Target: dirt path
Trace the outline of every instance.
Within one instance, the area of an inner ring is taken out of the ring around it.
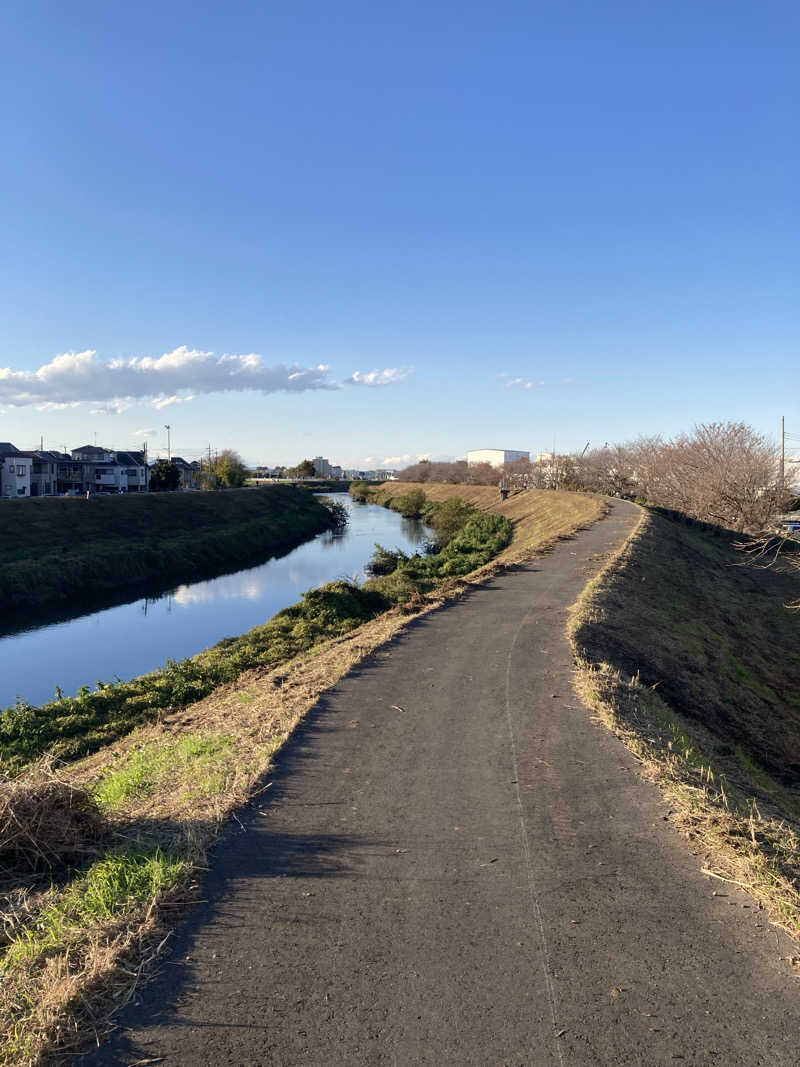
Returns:
[[[691,856],[664,821],[664,808],[654,789],[638,779],[635,761],[612,735],[593,723],[571,689],[571,652],[563,631],[568,609],[589,577],[635,523],[635,508],[620,503],[610,517],[525,569],[505,574],[459,603],[425,618],[335,688],[283,753],[268,804],[252,811],[217,847],[201,904],[175,935],[172,959],[123,1021],[128,1028],[82,1063],[341,1065],[594,1065],[643,1064],[798,1065],[800,990],[785,961],[792,948],[743,895],[698,873],[703,859]]]

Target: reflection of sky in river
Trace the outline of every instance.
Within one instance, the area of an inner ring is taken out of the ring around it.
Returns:
[[[234,636],[265,622],[280,609],[298,601],[304,591],[334,579],[359,577],[377,542],[413,552],[425,535],[424,527],[377,506],[351,505],[345,494],[335,496],[351,510],[350,524],[342,535],[324,534],[277,560],[208,581],[184,585],[157,599],[141,599],[81,617],[0,639],[0,709],[14,702],[17,694],[36,704],[52,698],[57,684],[67,693],[75,693],[81,684],[95,685],[98,679],[130,678],[160,666],[169,658],[182,660],[228,636]]]

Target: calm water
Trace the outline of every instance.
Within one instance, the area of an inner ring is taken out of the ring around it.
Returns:
[[[298,601],[303,592],[330,581],[362,575],[376,543],[412,551],[426,538],[426,527],[378,506],[353,504],[347,494],[327,494],[349,508],[350,522],[342,534],[324,533],[281,558],[208,581],[182,585],[157,598],[141,599],[51,625],[41,626],[0,638],[0,709],[14,703],[17,695],[37,705],[53,698],[57,684],[65,694],[74,694],[82,684],[94,687],[97,680],[128,679],[157,668],[169,658],[180,659],[193,655],[227,636],[236,636],[266,621],[279,610]]]

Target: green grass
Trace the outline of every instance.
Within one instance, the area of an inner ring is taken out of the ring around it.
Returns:
[[[84,686],[75,697],[62,697],[37,707],[22,701],[0,714],[0,772],[14,774],[46,752],[64,761],[73,761],[119,739],[141,725],[155,720],[167,710],[183,707],[200,700],[220,685],[236,680],[245,671],[258,667],[273,667],[321,643],[346,634],[389,608],[429,591],[448,578],[462,576],[484,564],[511,541],[512,524],[502,516],[477,512],[436,556],[410,556],[393,574],[364,583],[337,581],[307,592],[299,603],[276,614],[270,621],[240,636],[227,639],[187,660],[169,661],[164,668],[129,681],[101,684],[93,691]]]
[[[136,494],[89,498],[47,498],[3,502],[3,522],[0,526],[0,599],[17,609],[26,609],[76,596],[88,597],[139,584],[186,581],[292,547],[332,525],[331,513],[310,493],[287,486],[276,486],[211,493]]]
[[[112,853],[95,862],[56,897],[38,916],[35,922],[25,928],[0,958],[0,973],[11,970],[22,963],[62,951],[71,945],[86,940],[92,927],[120,918],[173,888],[179,883],[187,869],[184,861],[178,856],[156,850],[152,852]]]
[[[276,614],[269,622],[235,638],[229,638],[187,660],[169,661],[165,667],[129,681],[104,684],[93,691],[84,686],[75,697],[62,697],[37,707],[22,701],[0,714],[0,772],[14,774],[46,751],[65,762],[80,758],[154,720],[168,709],[180,708],[200,700],[222,684],[236,680],[244,671],[261,666],[271,667],[313,647],[316,643],[344,634],[391,606],[391,600],[377,591],[341,580],[306,593],[301,602]]]
[[[167,781],[194,797],[208,797],[222,792],[226,782],[226,770],[233,752],[233,740],[224,736],[199,732],[145,743],[123,758],[118,769],[104,776],[94,792],[102,810],[112,811],[123,807],[132,800],[141,800],[161,789]]]
[[[640,676],[644,685],[653,685],[690,734],[707,730],[700,743],[708,752],[738,748],[741,768],[756,767],[782,788],[795,792],[800,761],[800,666],[794,654],[800,640],[800,617],[783,606],[797,596],[798,579],[790,574],[741,567],[742,558],[723,532],[702,531],[653,512],[620,561],[588,595],[589,615],[577,625],[575,637],[582,654],[593,662],[606,662],[626,676]]]

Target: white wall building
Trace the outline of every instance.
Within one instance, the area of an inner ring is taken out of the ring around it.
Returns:
[[[496,468],[501,468],[505,465],[522,459],[529,460],[531,455],[528,451],[503,449],[482,449],[467,451],[467,459],[468,467],[487,463]]]
[[[4,443],[0,449],[0,495],[4,498],[14,498],[29,497],[31,493],[31,473],[33,462],[31,458],[22,454],[9,443]]]

